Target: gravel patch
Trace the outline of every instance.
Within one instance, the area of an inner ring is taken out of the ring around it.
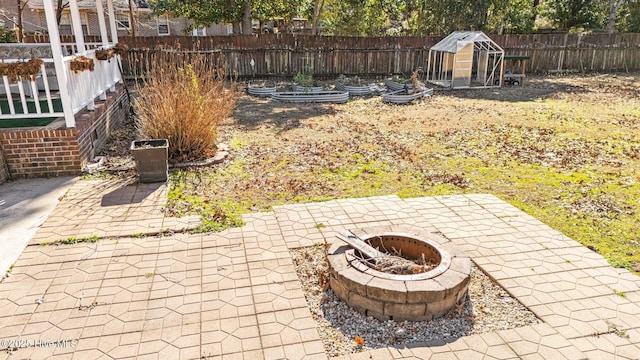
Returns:
[[[312,314],[318,325],[318,329],[328,355],[334,357],[379,348],[433,340],[454,339],[464,336],[520,327],[540,323],[534,314],[512,297],[501,287],[474,265],[472,269],[467,301],[459,311],[431,321],[413,322],[399,322],[389,321],[383,322],[371,317],[364,316],[343,303],[328,286],[328,265],[326,258],[324,244],[316,246],[291,250],[293,260]]]

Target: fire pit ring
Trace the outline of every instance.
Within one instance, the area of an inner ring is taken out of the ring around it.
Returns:
[[[342,241],[336,241],[328,252],[328,257],[330,272],[329,284],[339,298],[357,311],[380,320],[411,321],[423,321],[441,317],[453,310],[461,309],[466,299],[471,269],[471,259],[458,247],[446,238],[430,233],[422,232],[416,233],[399,232],[391,228],[384,231],[364,231],[357,235],[375,248],[398,249],[407,259],[416,259],[424,255],[435,264],[434,268],[423,273],[406,275],[392,274],[375,270],[352,248]]]

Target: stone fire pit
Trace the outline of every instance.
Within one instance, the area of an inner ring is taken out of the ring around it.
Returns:
[[[415,235],[396,231],[392,228],[387,231],[362,231],[357,234],[360,238],[379,250],[393,248],[402,253],[403,257],[411,260],[421,258],[422,254],[436,266],[427,272],[407,275],[393,274],[374,270],[366,260],[345,242],[336,241],[327,253],[330,270],[329,282],[332,289],[340,299],[363,314],[385,321],[391,319],[397,321],[424,321],[443,316],[453,310],[460,310],[466,299],[471,269],[471,259],[459,248],[446,238],[431,233],[421,232]]]

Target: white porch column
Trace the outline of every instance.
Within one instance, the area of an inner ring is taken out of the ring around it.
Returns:
[[[102,0],[96,0],[96,5],[100,30],[102,46],[106,48],[109,44],[109,40],[107,32],[106,23],[104,13],[104,8]],[[106,91],[104,91],[99,95],[99,99],[103,101],[106,100]]]
[[[115,13],[113,4],[113,0],[107,0],[107,7],[108,11],[112,43],[114,44],[118,44],[118,38],[116,22]],[[116,91],[115,85],[108,90],[112,93]],[[120,67],[121,62],[120,56],[117,56],[117,60]]]
[[[62,50],[53,1],[54,0],[43,0],[44,7],[52,53],[62,106],[66,125],[68,128],[72,128],[76,126],[75,119],[72,109],[71,99],[70,99],[66,68],[62,56]]]
[[[84,34],[82,30],[82,24],[79,9],[77,4],[77,0],[69,0],[69,5],[71,16],[71,20],[78,53],[84,53],[86,49],[84,41]]]
[[[107,0],[108,11],[109,19],[111,34],[112,43],[118,43],[118,39],[117,28],[115,18],[115,13],[113,4],[113,0]]]
[[[109,41],[107,31],[104,13],[104,9],[102,0],[96,0],[96,3],[98,19],[100,31],[101,38],[102,42],[102,46],[105,47],[109,45]]]

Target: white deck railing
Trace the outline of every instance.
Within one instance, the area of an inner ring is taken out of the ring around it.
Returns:
[[[69,86],[69,91],[72,104],[73,113],[75,114],[81,110],[86,106],[92,104],[95,99],[102,94],[113,87],[121,78],[120,72],[118,66],[119,56],[116,56],[109,61],[103,60],[97,60],[95,54],[95,49],[88,50],[82,54],[67,56],[63,58]],[[93,71],[81,71],[76,73],[70,70],[70,63],[73,58],[82,55],[88,58],[93,59],[95,67]]]
[[[63,117],[64,113],[58,104],[59,111],[55,111],[53,102],[59,102],[57,75],[53,73],[53,66],[45,66],[53,63],[53,58],[41,58],[44,62],[34,80],[28,80],[21,76],[19,80],[12,83],[7,75],[3,76],[0,85],[0,98],[1,108],[0,120],[7,119],[53,117]],[[95,56],[95,50],[99,48],[99,44],[86,44],[90,50],[80,53],[63,57],[65,75],[67,80],[72,110],[74,115],[86,107],[92,110],[95,99],[114,87],[121,79],[118,63],[120,59],[117,55],[109,61],[97,60]],[[73,72],[70,68],[70,63],[76,56],[85,56],[93,60],[95,66],[94,71],[87,71]],[[4,63],[12,63],[30,60],[28,59],[3,59]],[[75,49],[75,44],[62,44],[71,52]]]
[[[0,94],[4,94],[6,98],[1,99],[2,105],[0,119],[30,118],[53,117],[64,116],[62,111],[55,111],[53,104],[54,97],[52,94],[54,85],[57,90],[57,83],[55,83],[55,76],[51,77],[53,81],[50,80],[44,65],[53,59],[42,59],[46,63],[41,65],[40,70],[34,80],[27,80],[23,75],[15,82],[11,82],[8,75],[2,76],[2,85],[0,88]],[[5,60],[5,63],[13,63],[24,60],[20,59],[12,59],[10,60]],[[43,108],[40,103],[43,98],[46,102],[48,108]],[[40,91],[44,91],[44,96],[40,96]],[[32,101],[27,101],[28,97]]]

